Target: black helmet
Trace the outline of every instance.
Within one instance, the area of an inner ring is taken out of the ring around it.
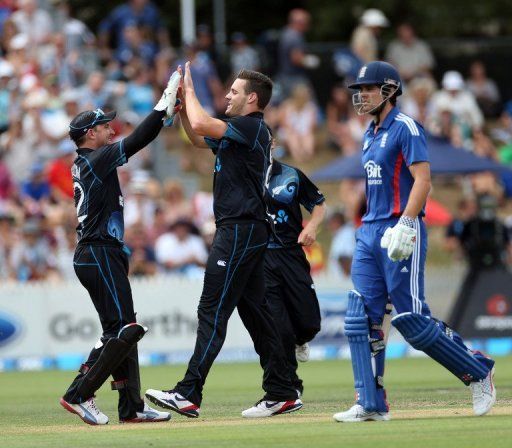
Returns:
[[[75,117],[70,123],[69,128],[69,135],[72,140],[75,140],[83,135],[90,129],[99,124],[110,122],[114,119],[116,115],[116,111],[112,111],[108,113],[103,112],[100,108],[93,111],[90,110],[82,112]]]

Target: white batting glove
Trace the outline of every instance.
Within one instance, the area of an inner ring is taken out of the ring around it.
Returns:
[[[167,86],[164,91],[158,103],[154,106],[154,110],[161,111],[165,110],[168,118],[170,118],[173,114],[174,107],[176,103],[177,92],[180,84],[181,76],[178,71],[174,71],[169,80]]]
[[[386,249],[387,249],[391,240],[392,230],[391,226],[390,228],[389,226],[385,231],[384,235],[382,237],[380,242],[381,248]]]
[[[414,227],[414,219],[405,216],[402,216],[397,224],[392,228],[387,228],[381,240],[381,248],[387,248],[388,257],[394,262],[408,259],[412,253],[416,242],[417,232]]]

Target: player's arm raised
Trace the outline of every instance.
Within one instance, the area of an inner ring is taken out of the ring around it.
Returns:
[[[166,117],[172,120],[172,116],[180,110],[180,105],[176,105],[176,98],[180,80],[180,76],[178,72],[173,72],[163,93],[161,98],[155,106],[153,110],[135,129],[130,135],[123,140],[124,151],[127,157],[130,157],[145,147],[156,138],[164,124],[163,121]]]
[[[185,73],[183,81],[183,85],[186,105],[186,115],[187,115],[191,130],[196,134],[203,137],[208,137],[216,139],[222,138],[227,129],[227,125],[224,121],[211,117],[204,109],[199,102],[196,95],[190,70],[190,62],[187,62],[185,66]]]
[[[209,148],[205,141],[203,137],[195,133],[192,128],[186,112],[186,100],[184,95],[183,88],[180,88],[178,92],[178,97],[181,101],[182,107],[179,113],[182,126],[189,139],[193,146],[200,148]],[[177,68],[181,72],[181,68]]]

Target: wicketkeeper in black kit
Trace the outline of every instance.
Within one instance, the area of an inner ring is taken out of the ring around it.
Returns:
[[[137,343],[148,329],[136,322],[130,285],[128,278],[128,258],[123,241],[124,230],[123,209],[124,203],[116,169],[157,137],[166,119],[170,122],[180,106],[175,106],[180,77],[176,71],[171,77],[161,98],[154,109],[128,137],[112,144],[114,132],[109,123],[116,117],[116,112],[105,113],[99,109],[80,113],[70,123],[69,136],[77,144],[77,155],[72,170],[75,203],[78,220],[77,232],[78,242],[74,257],[74,267],[77,277],[88,292],[99,316],[103,332],[101,337],[80,369],[78,374],[60,401],[61,405],[70,412],[76,414],[86,423],[93,425],[108,424],[109,418],[96,407],[94,394],[112,374],[112,389],[119,391],[119,422],[154,422],[170,420],[170,414],[150,408],[141,398]]]
[[[318,227],[324,218],[326,209],[324,196],[314,184],[299,169],[274,160],[266,198],[269,212],[274,220],[274,231],[271,235],[265,258],[265,269],[266,297],[281,337],[286,356],[291,368],[291,379],[294,386],[302,396],[303,390],[302,380],[297,376],[297,360],[305,363],[309,358],[309,343],[320,330],[321,320],[319,305],[310,271],[310,266],[307,260],[302,246],[309,246],[315,242]],[[311,214],[311,218],[303,229],[301,205]]]
[[[184,106],[180,114],[184,128],[195,146],[212,149],[215,155],[214,194],[214,210],[217,228],[205,271],[204,285],[198,308],[199,323],[195,348],[184,378],[171,390],[147,390],[146,397],[154,403],[190,417],[198,417],[202,398],[202,390],[209,371],[224,342],[229,318],[236,307],[253,341],[264,372],[263,380],[264,398],[241,414],[245,417],[263,417],[296,411],[303,406],[291,381],[283,349],[276,326],[264,297],[264,257],[269,235],[269,225],[264,198],[272,163],[271,152],[272,136],[263,118],[263,111],[272,95],[272,81],[262,73],[241,70],[226,96],[228,103],[226,114],[229,118],[225,120],[216,119],[208,115],[197,100],[190,72],[190,63],[187,62],[183,81]]]

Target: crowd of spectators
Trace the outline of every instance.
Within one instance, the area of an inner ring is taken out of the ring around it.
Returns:
[[[67,137],[69,121],[84,109],[118,110],[118,119],[113,123],[117,140],[127,136],[156,103],[155,92],[160,91],[174,65],[181,60],[172,46],[160,12],[152,2],[145,0],[131,0],[108,13],[95,31],[91,30],[75,16],[71,3],[63,0],[40,1],[32,0],[1,1],[0,13],[0,279],[18,281],[51,280],[74,278],[72,258],[76,242],[76,214],[73,201],[74,193],[70,170],[76,156],[74,144]],[[193,192],[187,198],[180,179],[155,179],[152,150],[140,151],[126,166],[118,170],[125,198],[126,244],[131,253],[131,274],[136,275],[153,275],[160,272],[176,272],[194,275],[204,265],[212,231],[211,193]],[[211,59],[199,46],[208,44],[204,38],[186,48],[182,58],[194,60],[194,77],[202,98],[214,114],[222,109],[223,88]]]
[[[329,88],[331,93],[325,108],[319,103],[317,87],[311,81],[313,71],[325,69],[325,61],[308,50],[305,36],[315,18],[303,9],[293,9],[273,45],[254,45],[242,31],[232,32],[227,54],[218,54],[209,25],[197,26],[197,39],[181,48],[172,41],[157,6],[149,0],[129,0],[107,13],[97,28],[91,31],[66,0],[13,0],[0,2],[0,280],[73,279],[72,255],[74,250],[76,218],[70,169],[76,150],[67,136],[69,121],[84,109],[118,110],[118,118],[113,122],[118,140],[129,134],[153,106],[173,67],[189,59],[198,98],[209,113],[220,116],[225,108],[225,87],[241,68],[269,70],[276,80],[275,93],[266,118],[275,131],[277,156],[287,156],[295,163],[306,163],[328,146],[344,157],[357,152],[369,118],[355,114],[347,86],[348,72]],[[374,9],[363,12],[347,50],[354,65],[382,57],[397,66],[404,81],[404,94],[399,103],[403,110],[424,125],[429,132],[471,152],[508,163],[512,162],[512,103],[505,102],[482,61],[473,61],[467,72],[467,79],[457,71],[448,70],[440,80],[434,78],[435,54],[410,23],[397,24],[395,37],[385,47],[381,41],[382,31],[392,25],[381,11]],[[154,148],[138,153],[119,173],[125,199],[126,243],[131,252],[131,275],[177,273],[200,277],[215,228],[212,215],[212,198],[209,192],[185,191],[182,178],[155,178]],[[347,214],[333,213],[329,224],[334,242],[330,257],[321,254],[328,251],[315,246],[309,254],[319,271],[324,268],[344,276],[351,249],[346,244],[354,230],[350,219],[358,215],[350,201],[344,204]],[[155,147],[165,150],[165,135],[170,132],[188,149],[186,139],[178,127],[166,131]],[[212,160],[202,155],[196,166],[200,172],[210,172]],[[361,198],[361,184],[350,183],[346,197]],[[195,166],[189,155],[181,158],[182,169],[189,170]]]

